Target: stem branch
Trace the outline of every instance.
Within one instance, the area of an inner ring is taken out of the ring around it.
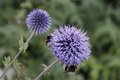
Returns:
[[[28,43],[31,39],[34,34],[34,33],[33,31],[23,46],[23,48],[19,50],[10,63],[3,73],[0,77],[0,80],[4,77],[6,72],[7,72],[14,62],[18,57],[23,50],[25,45],[28,44]]]
[[[44,74],[45,73],[56,63],[58,62],[57,58],[56,60],[52,62],[49,66],[40,73],[34,80],[37,80],[43,76]]]

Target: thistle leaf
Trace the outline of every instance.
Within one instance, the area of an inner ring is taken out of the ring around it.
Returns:
[[[6,69],[8,67],[10,62],[11,62],[11,60],[10,56],[8,57],[4,57],[4,60],[2,61]]]
[[[21,67],[20,67],[22,63],[19,62],[19,60],[16,60],[13,64],[14,67],[18,74],[20,74]]]
[[[23,50],[22,49],[24,45],[24,43],[22,35],[21,36],[21,37],[19,41],[19,47],[20,45],[19,50]]]
[[[25,53],[28,47],[28,43],[27,42],[24,46],[23,51],[23,53]]]
[[[47,67],[47,65],[43,64],[41,65],[44,67],[44,71]]]
[[[44,67],[44,71],[48,66],[44,64],[43,64],[41,65]],[[49,71],[45,73],[43,74],[45,75],[49,75],[50,74]]]
[[[25,53],[28,47],[28,43],[25,43],[22,36],[21,37],[19,41],[19,46],[21,47],[18,49],[23,51],[23,53]]]

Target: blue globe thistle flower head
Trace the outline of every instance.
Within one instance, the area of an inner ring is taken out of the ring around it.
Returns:
[[[50,27],[51,23],[51,19],[48,13],[44,10],[40,9],[35,9],[37,10],[34,10],[28,14],[28,17],[26,19],[26,23],[29,30],[33,32],[34,30],[35,34],[40,34],[48,31]]]
[[[86,32],[84,32],[80,29],[76,28],[73,26],[67,25],[69,26],[64,26],[60,28],[55,30],[51,35],[51,37],[48,44],[49,44],[50,48],[50,49],[53,53],[58,59],[59,60],[67,66],[76,66],[81,63],[85,60],[88,60],[89,57],[91,52],[89,39],[86,35]]]

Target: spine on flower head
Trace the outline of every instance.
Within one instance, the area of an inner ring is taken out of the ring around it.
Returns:
[[[60,59],[58,60],[60,61],[66,65],[66,70],[68,69],[72,69],[71,70],[73,73],[77,67],[77,65],[88,59],[90,55],[91,51],[90,45],[89,38],[86,34],[86,32],[84,32],[80,29],[79,29],[74,26],[67,25],[60,27],[61,28],[55,30],[50,36],[51,36],[49,42],[48,41],[50,48],[50,49],[56,58]]]
[[[40,34],[48,31],[50,27],[51,23],[51,18],[48,13],[44,10],[40,9],[35,9],[37,10],[34,10],[28,14],[27,18],[26,19],[26,23],[29,30],[33,32],[34,30],[35,34]]]

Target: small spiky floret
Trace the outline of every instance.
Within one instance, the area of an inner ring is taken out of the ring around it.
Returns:
[[[69,26],[64,26],[60,28],[55,30],[51,35],[50,42],[49,41],[50,48],[54,55],[63,63],[67,66],[72,66],[72,65],[76,66],[81,63],[85,60],[88,60],[89,57],[91,52],[90,46],[89,39],[86,35],[87,34],[80,29],[78,29],[73,26],[67,25]]]
[[[40,34],[48,31],[50,27],[51,23],[51,18],[50,18],[48,13],[44,10],[40,9],[35,9],[37,10],[34,10],[28,14],[28,17],[26,19],[26,23],[29,30],[33,32],[34,30],[35,34]]]

